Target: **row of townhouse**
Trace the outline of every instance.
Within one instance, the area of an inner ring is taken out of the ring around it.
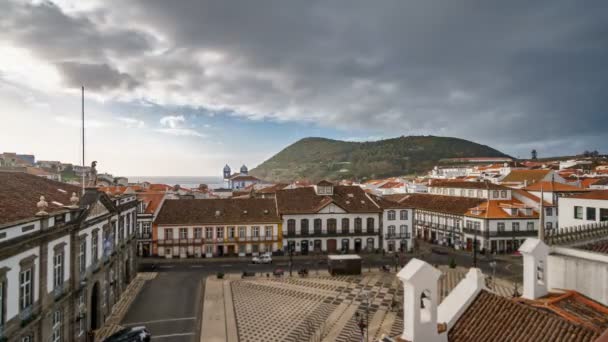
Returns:
[[[412,248],[412,228],[413,212],[412,208],[368,194],[357,186],[335,186],[329,182],[323,181],[314,186],[277,190],[274,198],[198,199],[164,200],[152,224],[152,255],[167,257],[207,257],[227,255],[256,255],[266,252],[293,252],[304,255],[314,251],[330,253],[376,251],[383,249],[389,251],[408,250]]]
[[[87,188],[83,195],[81,188],[22,173],[0,172],[0,266],[0,340],[25,342],[40,341],[88,341],[91,332],[101,327],[121,295],[136,273],[135,248],[135,235],[137,223],[137,201],[135,196],[123,196],[111,198],[94,188]]]
[[[519,189],[513,189],[500,185],[487,182],[468,182],[448,181],[446,182],[436,182],[429,186],[429,195],[419,194],[389,196],[394,201],[415,208],[415,231],[417,236],[423,239],[458,248],[471,250],[476,240],[479,249],[500,253],[515,251],[527,237],[537,236],[541,225],[546,230],[557,228],[558,218],[557,205],[541,199],[544,193],[539,197],[530,192]]]

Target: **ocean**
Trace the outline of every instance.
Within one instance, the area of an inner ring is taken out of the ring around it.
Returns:
[[[214,189],[219,188],[223,186],[223,180],[221,177],[203,176],[198,177],[188,176],[128,176],[129,183],[134,183],[146,181],[153,183],[172,185],[179,185],[186,188],[197,188],[201,184],[207,184],[209,188]]]

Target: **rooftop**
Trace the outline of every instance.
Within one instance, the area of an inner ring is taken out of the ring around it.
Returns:
[[[335,204],[344,210],[349,213],[375,213],[380,212],[380,208],[375,204],[359,186],[343,186],[334,186],[333,195],[317,195],[314,188],[310,187],[304,187],[292,189],[286,189],[277,191],[276,195],[277,201],[277,205],[281,214],[294,214],[315,213],[331,203]]]
[[[574,198],[586,199],[597,200],[608,200],[608,190],[596,190],[598,191],[593,191],[578,195],[571,197]]]
[[[459,181],[435,181],[429,186],[433,187],[456,188],[479,189],[486,190],[484,189],[497,190],[510,190],[510,188],[500,185],[488,182]]]
[[[45,211],[51,213],[66,210],[63,206],[70,205],[70,197],[74,191],[78,196],[82,191],[79,187],[20,172],[0,172],[0,224],[3,224],[32,217],[39,211],[37,204],[41,196],[45,197],[48,207]]]
[[[155,221],[156,224],[172,225],[185,224],[189,225],[204,224],[230,224],[253,223],[279,223],[280,219],[277,213],[274,200],[270,199],[254,199],[191,199],[165,200]]]
[[[416,193],[412,194],[406,194],[387,196],[386,197],[396,201],[400,204],[418,209],[422,209],[451,214],[461,215],[467,213],[472,208],[477,206],[486,201],[485,199],[453,196],[433,195],[427,194]],[[402,198],[397,200],[398,196]]]
[[[511,171],[506,177],[502,179],[502,182],[513,182],[522,183],[526,182],[529,184],[534,183],[540,181],[553,170],[547,169],[517,169]]]
[[[528,186],[523,189],[529,191],[536,191],[538,192],[542,190],[546,192],[586,192],[589,190],[572,185],[557,182],[545,181],[541,181]]]

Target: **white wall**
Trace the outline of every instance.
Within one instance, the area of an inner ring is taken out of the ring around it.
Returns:
[[[561,197],[558,202],[559,204],[559,226],[563,228],[568,227],[593,223],[600,222],[600,208],[608,209],[608,200],[600,200],[584,199]],[[574,206],[583,206],[583,219],[574,219]],[[587,207],[591,207],[596,208],[596,220],[587,220]]]
[[[570,289],[575,290],[605,305],[608,305],[608,256],[601,254],[567,248],[557,248],[554,253],[549,255],[548,260],[548,280],[549,288],[558,289]]]
[[[34,275],[33,279],[34,283],[34,304],[39,298],[40,268],[40,247],[35,247],[0,261],[0,268],[7,267],[10,269],[6,275],[7,280],[6,285],[6,297],[7,301],[6,312],[6,322],[15,316],[19,314],[19,285],[20,261],[32,255],[36,255],[37,257],[34,262]]]
[[[410,237],[407,243],[408,249],[412,249],[413,227],[413,209],[386,209],[383,212],[382,222],[383,222],[382,232],[383,244],[381,247],[388,251],[388,242],[390,241],[385,238],[388,233],[388,226],[395,225],[395,234],[400,234],[409,233]],[[407,220],[400,220],[400,211],[404,210],[408,213]],[[395,220],[388,220],[388,212],[391,210],[395,210]],[[396,251],[400,246],[400,240],[395,238],[395,245]],[[400,227],[403,225],[407,226],[407,231],[401,231]]]

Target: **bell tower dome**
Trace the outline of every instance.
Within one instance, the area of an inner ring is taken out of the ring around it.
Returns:
[[[231,171],[230,167],[226,164],[224,168],[223,169],[223,178],[226,179],[230,178],[231,172]]]

